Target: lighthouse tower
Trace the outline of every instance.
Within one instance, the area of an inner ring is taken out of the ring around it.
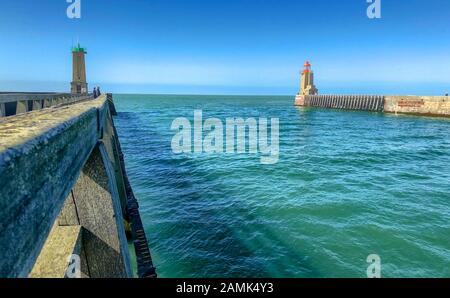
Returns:
[[[80,94],[84,95],[88,93],[88,85],[86,79],[85,55],[87,53],[84,48],[82,48],[79,43],[77,47],[72,48],[73,62],[73,78],[71,84],[71,93],[76,94]]]
[[[301,73],[300,92],[299,95],[314,95],[318,94],[318,89],[315,87],[314,82],[314,74],[312,70],[311,69],[311,64],[307,60],[304,65],[304,69]]]

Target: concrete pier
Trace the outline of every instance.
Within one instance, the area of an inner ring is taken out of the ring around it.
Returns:
[[[115,110],[111,95],[103,95],[96,99],[88,96],[35,95],[26,97],[22,94],[0,94],[3,116],[9,116],[0,119],[0,250],[2,254],[0,261],[0,277],[70,277],[68,273],[73,260],[79,260],[80,277],[132,277],[131,265],[128,248],[127,232],[135,247],[139,277],[157,277],[138,210],[139,206],[128,181],[122,152],[113,120]],[[14,108],[17,115],[13,116]]]
[[[430,116],[450,117],[450,98],[447,96],[390,96],[368,95],[318,95],[318,91],[314,84],[314,77],[312,72],[310,63],[307,61],[305,64],[305,68],[301,73],[300,89],[295,98],[295,106],[327,108],[362,111],[410,114]]]
[[[385,99],[384,111],[390,113],[399,113],[419,115],[430,116],[437,116],[450,117],[450,97],[446,96],[386,96]]]
[[[295,99],[295,106],[314,107],[361,111],[378,112],[409,114],[429,116],[433,116],[450,117],[450,97],[446,96],[387,96],[365,95],[297,95]]]

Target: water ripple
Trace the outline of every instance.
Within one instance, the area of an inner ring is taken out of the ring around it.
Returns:
[[[165,96],[159,95],[114,95],[119,115],[115,120],[125,155],[127,169],[135,192],[140,202],[143,219],[159,275],[167,277],[366,277],[366,257],[374,252],[381,256],[384,277],[450,277],[450,225],[448,221],[450,214],[450,120],[318,109],[303,109],[292,106],[292,97]],[[173,155],[170,146],[173,133],[170,129],[171,122],[178,117],[193,118],[193,109],[203,109],[204,118],[215,117],[224,120],[228,117],[278,117],[280,121],[280,161],[274,166],[261,166],[258,156],[213,154],[197,155]]]

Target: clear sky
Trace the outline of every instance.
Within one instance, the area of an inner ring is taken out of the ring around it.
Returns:
[[[321,92],[359,93],[418,94],[439,95],[450,91],[450,0],[382,0],[382,19],[369,19],[366,14],[368,5],[365,0],[222,0],[81,0],[81,19],[70,19],[66,16],[67,0],[0,0],[0,91],[68,91],[71,78],[71,47],[77,40],[88,49],[87,62],[88,80],[91,85],[99,85],[111,92],[144,93],[272,94],[295,94],[299,84],[299,70],[306,59],[311,61],[316,78],[316,84]]]

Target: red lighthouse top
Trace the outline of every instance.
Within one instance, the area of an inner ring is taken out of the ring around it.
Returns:
[[[303,72],[305,73],[310,72],[311,68],[311,63],[310,65],[309,61],[306,61],[304,65],[304,69]]]

